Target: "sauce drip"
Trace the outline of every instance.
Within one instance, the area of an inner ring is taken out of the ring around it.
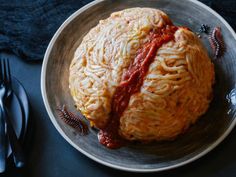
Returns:
[[[154,61],[157,51],[163,44],[175,39],[174,38],[174,35],[178,27],[171,25],[166,25],[166,27],[150,32],[149,41],[142,46],[138,51],[133,63],[131,63],[128,69],[125,73],[119,86],[117,87],[113,96],[111,110],[111,114],[107,124],[98,134],[98,138],[100,143],[109,148],[113,149],[121,147],[125,144],[125,140],[120,136],[118,131],[120,123],[120,118],[128,105],[131,95],[139,92],[141,87],[143,83],[144,78],[149,68],[150,64]]]

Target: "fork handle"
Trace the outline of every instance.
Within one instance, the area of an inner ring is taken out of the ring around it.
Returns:
[[[9,140],[13,155],[14,162],[16,167],[20,168],[24,166],[25,162],[24,154],[21,146],[17,138],[15,131],[9,118],[9,115],[6,108],[5,109],[5,105],[0,106],[2,107],[3,117],[4,115],[7,126],[7,133]]]
[[[4,116],[2,111],[0,109],[0,114],[1,112],[0,117],[0,173],[4,172],[6,168],[6,152],[7,154],[6,149],[7,151],[6,144],[6,139],[5,124]]]

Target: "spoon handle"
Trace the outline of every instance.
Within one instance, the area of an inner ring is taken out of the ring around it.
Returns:
[[[16,167],[20,168],[24,166],[25,162],[25,160],[22,148],[18,139],[17,138],[15,131],[13,127],[10,118],[9,120],[9,115],[5,107],[5,105],[3,105],[2,108],[3,114],[5,115],[5,119],[7,126],[7,133],[10,144],[12,150],[14,162]]]
[[[2,110],[0,110],[0,114],[1,112],[0,117],[0,173],[4,172],[6,168],[6,140],[5,125],[5,121],[4,116]]]

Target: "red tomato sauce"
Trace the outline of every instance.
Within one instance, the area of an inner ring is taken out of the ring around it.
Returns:
[[[120,118],[128,105],[131,95],[132,95],[140,91],[140,89],[143,83],[144,78],[148,71],[150,65],[153,61],[159,48],[164,44],[174,39],[174,35],[178,27],[172,25],[168,25],[164,28],[154,31],[150,32],[149,41],[144,44],[138,51],[136,56],[125,73],[119,86],[117,87],[113,96],[111,108],[111,114],[107,124],[103,129],[101,129],[98,135],[99,142],[108,148],[115,149],[120,147],[124,145],[125,141],[119,134]]]

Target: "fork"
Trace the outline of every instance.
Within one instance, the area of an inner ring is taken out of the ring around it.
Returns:
[[[2,87],[0,87],[0,105],[3,113],[3,117],[5,117],[5,119],[7,127],[7,133],[10,144],[12,150],[14,162],[16,167],[19,167],[17,168],[24,166],[24,157],[22,149],[20,144],[17,138],[15,131],[13,127],[10,118],[9,120],[9,115],[7,110],[5,104],[8,98],[10,98],[11,95],[13,91],[12,92],[12,87],[10,70],[9,61],[6,59],[2,59],[0,63],[1,69],[2,67],[1,74],[2,78],[1,78],[3,82],[2,83]]]

